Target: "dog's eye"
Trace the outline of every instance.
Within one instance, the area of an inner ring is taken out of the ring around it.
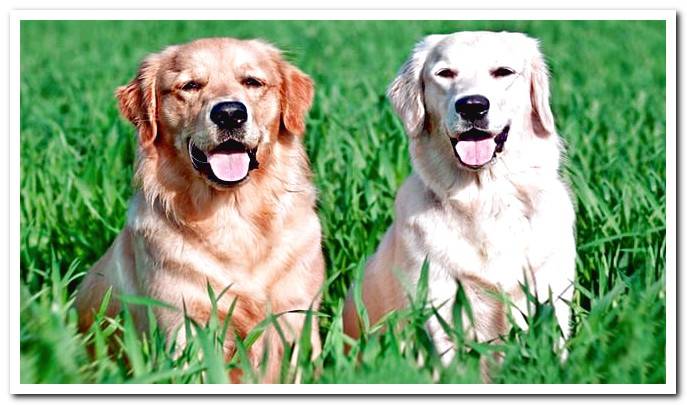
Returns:
[[[182,90],[187,91],[194,91],[198,90],[202,88],[202,86],[199,82],[195,81],[192,80],[187,82],[182,86]]]
[[[492,76],[497,78],[502,77],[509,76],[515,74],[515,72],[513,69],[506,67],[500,67],[496,69],[495,69],[491,72]]]
[[[255,78],[251,77],[246,77],[248,78],[243,79],[242,84],[247,87],[258,88],[263,86],[263,83],[259,80]]]
[[[437,76],[445,78],[453,78],[457,76],[457,72],[453,70],[446,68],[439,70],[436,74]]]

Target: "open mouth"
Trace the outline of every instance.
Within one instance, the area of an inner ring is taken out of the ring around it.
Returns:
[[[190,138],[188,144],[189,155],[194,168],[210,180],[218,185],[227,187],[236,185],[248,178],[250,171],[258,168],[258,162],[256,158],[257,147],[252,149],[247,148],[243,143],[235,140],[228,140],[222,143],[207,153],[204,152],[194,145]]]
[[[478,169],[490,163],[503,148],[508,136],[509,128],[508,124],[499,134],[495,136],[491,133],[486,131],[474,128],[460,134],[456,137],[450,137],[454,152],[460,163],[464,166],[471,169]]]

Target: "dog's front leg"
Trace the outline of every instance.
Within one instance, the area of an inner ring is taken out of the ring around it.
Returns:
[[[485,343],[495,343],[507,332],[507,327],[504,302],[499,298],[499,292],[498,288],[474,276],[464,276],[459,279],[467,301],[468,306],[462,308],[461,322],[465,339]],[[464,348],[455,348],[455,342],[449,336],[441,325],[438,318],[434,315],[427,324],[434,343],[444,365],[450,364],[455,354],[455,350],[460,350]],[[437,310],[438,314],[449,325],[454,326],[453,309],[457,292],[457,283],[450,288],[445,282],[440,289],[435,289],[432,295],[432,301],[435,305],[442,305]],[[481,362],[480,370],[483,382],[489,382],[490,366],[493,361],[485,357]],[[501,353],[495,353],[493,360],[497,362],[501,359]]]
[[[278,330],[276,325],[272,325],[267,328],[260,339],[253,345],[251,357],[254,369],[259,370],[265,369],[262,378],[263,383],[279,383],[283,360],[290,363],[291,368],[296,370],[299,354],[301,348],[299,342],[302,333],[306,314],[299,313],[283,313],[277,318]],[[313,316],[310,333],[311,353],[310,359],[315,359],[321,352],[321,345],[317,323],[317,319]],[[289,358],[284,358],[285,347],[293,345],[294,349]],[[299,383],[300,375],[296,374],[294,383]],[[265,360],[266,364],[261,363]]]
[[[551,298],[551,303],[554,307],[556,318],[562,332],[562,337],[559,343],[561,349],[569,336],[571,311],[569,304],[573,298],[574,288],[576,251],[574,233],[574,211],[565,191],[561,188],[558,193],[543,196],[541,202],[542,206],[549,206],[560,207],[556,212],[542,208],[538,209],[539,215],[532,218],[531,223],[533,239],[527,254],[530,267],[530,273],[538,301],[543,302]],[[527,300],[522,298],[518,306],[523,313],[527,313]],[[565,352],[561,355],[565,357]]]

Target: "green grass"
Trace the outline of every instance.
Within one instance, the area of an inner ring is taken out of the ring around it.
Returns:
[[[75,22],[23,21],[21,27],[21,379],[22,383],[174,383],[225,382],[227,367],[244,367],[243,350],[227,365],[216,354],[224,326],[215,320],[208,325],[187,324],[180,332],[196,334],[178,357],[153,325],[144,336],[134,333],[128,313],[109,320],[100,315],[98,326],[85,336],[76,333],[76,314],[70,306],[83,273],[104,252],[124,224],[136,141],[133,128],[118,115],[113,90],[131,78],[142,57],[167,45],[207,36],[262,37],[286,50],[288,58],[316,80],[316,97],[308,122],[306,142],[317,184],[328,276],[319,321],[324,345],[322,355],[311,363],[303,352],[294,369],[283,368],[284,381],[323,382],[383,383],[479,382],[479,359],[496,348],[464,343],[460,329],[447,325],[460,348],[454,365],[441,368],[423,325],[432,312],[419,295],[413,306],[386,319],[386,329],[374,328],[345,355],[341,318],[343,296],[392,220],[394,194],[410,171],[406,138],[383,93],[413,45],[422,35],[469,29],[515,30],[540,38],[552,72],[552,101],[558,128],[569,149],[564,171],[576,198],[578,252],[573,335],[568,343],[569,359],[561,365],[551,347],[556,335],[550,305],[539,306],[529,318],[529,331],[514,329],[499,348],[505,355],[502,366],[493,372],[494,383],[665,383],[665,255],[666,251],[665,150],[665,28],[664,22],[568,21],[280,22],[180,22]],[[250,345],[249,337],[239,348]]]

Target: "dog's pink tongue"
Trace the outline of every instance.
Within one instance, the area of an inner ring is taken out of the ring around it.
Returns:
[[[493,156],[496,146],[494,139],[490,138],[480,140],[465,140],[457,142],[455,146],[456,153],[457,153],[463,163],[472,166],[481,166],[489,162]]]
[[[215,176],[224,181],[238,181],[247,176],[249,168],[250,159],[248,155],[245,151],[221,151],[219,152],[209,154],[208,161]]]

